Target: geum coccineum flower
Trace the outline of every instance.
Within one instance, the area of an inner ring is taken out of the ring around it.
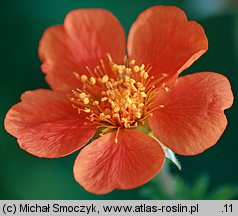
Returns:
[[[183,11],[175,7],[157,6],[148,9],[140,15],[132,26],[128,36],[127,55],[125,34],[119,21],[108,11],[101,9],[81,9],[70,12],[67,16],[63,25],[54,26],[46,30],[40,42],[39,49],[39,55],[42,62],[42,70],[46,75],[46,80],[53,90],[40,89],[26,92],[21,97],[21,102],[13,106],[7,114],[5,121],[5,127],[8,132],[17,138],[21,148],[34,155],[47,158],[55,158],[65,156],[80,149],[94,136],[94,140],[81,150],[75,162],[73,171],[76,181],[88,191],[97,194],[104,194],[116,189],[129,189],[137,187],[147,182],[161,170],[165,159],[163,145],[180,155],[194,155],[202,152],[216,143],[226,127],[227,121],[223,111],[232,105],[233,97],[229,81],[222,75],[211,72],[202,72],[184,76],[178,78],[179,74],[205,53],[208,48],[207,38],[202,27],[195,22],[188,21]]]

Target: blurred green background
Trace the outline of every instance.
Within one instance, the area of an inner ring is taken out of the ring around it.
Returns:
[[[72,169],[77,153],[64,158],[56,159],[40,159],[29,154],[20,149],[15,138],[6,133],[3,126],[4,117],[9,108],[19,101],[21,93],[29,89],[48,88],[44,80],[44,76],[40,70],[40,62],[37,55],[39,41],[45,29],[50,26],[63,23],[64,18],[69,11],[78,8],[105,8],[114,13],[119,19],[127,32],[133,22],[142,11],[153,5],[176,5],[185,10],[189,18],[197,21],[205,28],[209,41],[209,51],[198,61],[183,74],[198,71],[215,71],[225,74],[231,82],[235,98],[238,94],[238,3],[234,0],[149,0],[86,0],[20,0],[0,1],[0,22],[1,26],[0,35],[0,71],[1,75],[0,96],[1,100],[0,113],[1,122],[0,136],[1,140],[0,149],[0,199],[153,199],[162,198],[167,199],[171,198],[178,199],[222,199],[237,198],[238,174],[237,167],[238,163],[237,124],[238,106],[236,101],[231,109],[226,111],[229,124],[225,132],[217,144],[202,154],[191,157],[178,157],[182,165],[182,172],[178,171],[173,165],[171,166],[172,178],[173,183],[170,188],[176,192],[172,197],[163,193],[164,187],[158,183],[160,176],[149,183],[137,189],[128,191],[115,191],[106,195],[98,196],[85,192],[74,180]]]

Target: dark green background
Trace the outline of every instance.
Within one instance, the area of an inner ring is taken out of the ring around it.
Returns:
[[[1,125],[0,136],[1,140],[0,147],[0,199],[144,199],[139,190],[148,186],[148,184],[140,188],[129,191],[117,191],[101,196],[92,195],[83,190],[74,180],[72,169],[76,153],[64,158],[56,159],[40,159],[29,154],[20,149],[15,138],[6,133],[3,126],[4,117],[8,109],[19,101],[21,93],[29,89],[48,88],[44,80],[44,76],[40,70],[40,62],[37,55],[39,41],[45,29],[49,26],[63,23],[64,18],[68,12],[76,8],[97,7],[108,9],[118,17],[127,32],[134,21],[141,11],[153,5],[159,5],[163,3],[169,5],[177,5],[184,9],[190,18],[200,22],[205,29],[209,40],[209,51],[185,73],[200,71],[216,71],[224,74],[230,79],[235,97],[236,98],[238,91],[238,10],[234,5],[229,11],[229,6],[220,9],[216,12],[207,10],[213,8],[221,1],[200,1],[199,7],[191,1],[173,0],[174,1],[158,0],[120,0],[34,0],[8,1],[0,1],[0,71],[1,75],[0,94],[0,110]],[[238,185],[238,174],[237,169],[238,161],[237,124],[238,108],[235,100],[233,107],[226,112],[229,123],[228,127],[218,143],[203,154],[191,157],[179,157],[183,167],[182,172],[178,172],[173,166],[172,171],[183,178],[186,184],[192,184],[202,175],[208,176],[210,180],[209,191],[221,185]],[[214,5],[201,5],[207,2],[213,2]]]

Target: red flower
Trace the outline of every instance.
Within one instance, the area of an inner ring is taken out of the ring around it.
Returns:
[[[55,26],[47,29],[42,38],[39,48],[39,55],[42,62],[42,70],[46,75],[46,80],[53,90],[38,90],[25,92],[21,98],[21,102],[13,106],[6,115],[5,127],[8,132],[17,138],[21,148],[32,154],[40,157],[53,158],[65,156],[83,147],[94,135],[97,129],[101,136],[82,149],[75,162],[74,169],[74,175],[77,182],[89,192],[100,194],[108,193],[114,189],[131,189],[144,184],[160,171],[164,162],[165,154],[161,146],[155,139],[148,135],[150,128],[161,142],[177,154],[186,155],[194,155],[202,152],[216,143],[226,127],[227,121],[223,111],[232,105],[233,97],[229,81],[222,75],[210,72],[203,72],[178,78],[179,74],[208,50],[208,43],[203,28],[195,22],[188,21],[183,11],[175,7],[155,6],[142,13],[133,25],[129,33],[127,49],[128,57],[126,58],[126,43],[125,34],[120,23],[110,12],[100,9],[81,9],[70,12],[67,16],[63,25]]]

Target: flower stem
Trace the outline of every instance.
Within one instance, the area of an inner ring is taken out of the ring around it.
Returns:
[[[157,189],[159,187],[164,199],[174,199],[176,194],[176,188],[175,179],[171,173],[169,169],[169,164],[171,163],[167,160],[164,165],[162,169],[158,175],[154,178],[154,181],[156,184]]]

